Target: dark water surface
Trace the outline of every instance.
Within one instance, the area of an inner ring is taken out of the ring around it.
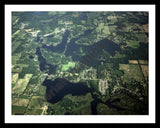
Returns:
[[[86,84],[82,83],[72,83],[63,78],[58,78],[54,80],[55,81],[45,79],[43,83],[43,85],[47,87],[46,92],[46,97],[47,101],[54,104],[55,103],[61,100],[62,100],[63,97],[68,94],[72,94],[73,96],[84,95],[88,93],[89,92],[91,92],[91,90]]]
[[[71,39],[69,43],[67,45],[67,42],[69,35],[70,34],[68,30],[66,30],[63,36],[62,41],[59,45],[55,46],[51,45],[49,46],[45,46],[47,45],[43,44],[42,47],[37,47],[36,52],[37,56],[38,54],[38,59],[40,63],[39,65],[41,71],[45,71],[49,74],[54,74],[56,71],[56,66],[49,64],[46,62],[45,57],[44,59],[40,50],[42,48],[46,49],[48,51],[57,52],[55,53],[60,53],[64,52],[65,48],[67,47],[67,48],[65,52],[65,56],[71,56],[73,61],[80,61],[86,56],[80,56],[76,54],[75,54],[80,47],[82,48],[83,52],[87,55],[92,52],[94,52],[95,49],[99,47],[99,45],[103,45],[103,48],[98,51],[100,51],[99,54],[102,54],[102,49],[106,50],[111,56],[114,56],[115,55],[115,51],[121,51],[120,46],[109,40],[105,39],[104,39],[90,46],[79,45],[75,43],[75,41],[82,37],[87,35],[91,33],[93,30],[94,29],[89,29],[84,32],[84,34],[83,34],[78,37]],[[58,102],[62,100],[65,95],[70,94],[78,96],[88,94],[86,93],[91,93],[92,96],[94,100],[90,103],[91,105],[91,110],[93,115],[96,115],[97,113],[97,106],[99,103],[103,103],[109,106],[110,107],[114,107],[116,106],[112,106],[109,101],[105,103],[95,95],[93,94],[93,90],[90,88],[84,83],[78,82],[80,83],[72,83],[63,78],[58,78],[53,81],[46,78],[43,83],[43,86],[46,86],[46,97],[47,101],[53,104]],[[89,66],[98,66],[100,63],[96,57],[98,56],[94,56],[91,61],[84,64],[87,64]],[[41,42],[41,44],[43,40],[38,37],[37,36],[37,41]],[[53,37],[51,36],[52,37],[47,37],[49,38]],[[94,54],[96,53],[91,53]]]
[[[48,70],[47,73],[50,74],[54,74],[56,70],[56,66],[51,65],[46,62],[45,57],[44,59],[40,50],[41,48],[45,48],[48,52],[49,51],[60,53],[64,52],[66,46],[67,48],[67,49],[65,53],[66,56],[71,56],[74,62],[75,61],[81,61],[84,56],[79,56],[73,53],[75,53],[81,47],[84,53],[88,54],[89,53],[90,53],[100,45],[101,45],[105,46],[102,48],[107,51],[109,54],[113,56],[115,53],[115,51],[120,51],[120,47],[118,45],[111,41],[104,39],[90,46],[79,45],[75,43],[75,41],[82,37],[87,35],[91,33],[93,30],[94,29],[90,29],[83,32],[85,33],[76,38],[71,39],[71,40],[67,45],[67,40],[69,35],[69,31],[67,29],[63,36],[62,42],[58,45],[57,46],[49,45],[51,46],[42,45],[42,47],[38,47],[36,50],[36,54],[38,55],[38,59],[40,63],[39,65],[41,71],[45,71]],[[47,80],[47,77],[42,84],[47,87],[46,92],[46,97],[47,101],[53,104],[58,102],[63,99],[64,96],[68,94],[76,95],[76,96],[80,95],[84,95],[88,93],[91,93],[94,100],[91,102],[91,106],[92,114],[96,115],[97,113],[97,106],[99,103],[103,103],[101,100],[94,95],[93,94],[93,90],[90,88],[84,83],[72,83],[62,78],[58,78],[53,81],[51,80]],[[97,66],[99,63],[95,55],[95,58],[91,58],[94,59],[87,63],[88,66]],[[43,40],[40,40],[39,36],[38,38],[37,36],[37,41],[39,41],[42,43]],[[102,54],[102,50],[100,50],[99,54]]]
[[[46,46],[45,44],[41,47],[47,49],[49,51],[55,52],[58,53],[62,53],[65,49],[67,43],[68,35],[69,37],[69,32],[70,31],[66,30],[63,36],[62,41],[61,43],[56,46],[50,45],[51,46]],[[47,37],[50,38],[52,37]]]
[[[67,45],[67,41],[70,34],[69,30],[66,30],[63,36],[62,41],[61,43],[56,46],[51,45],[49,46],[45,45],[47,44],[43,44],[41,48],[43,48],[47,50],[48,51],[57,52],[55,53],[60,53],[64,52],[65,48],[67,48],[65,52],[65,56],[71,56],[73,61],[79,61],[83,62],[83,58],[85,58],[91,53],[95,55],[89,62],[85,63],[85,65],[90,66],[97,67],[100,63],[99,59],[98,61],[98,56],[102,54],[103,53],[102,50],[103,49],[108,52],[111,56],[113,56],[115,55],[115,51],[121,51],[120,46],[113,42],[109,40],[105,39],[101,40],[94,44],[89,46],[81,45],[76,44],[75,41],[76,41],[80,38],[84,36],[86,36],[90,34],[93,30],[94,29],[89,29],[85,31],[84,34],[83,34],[78,37],[71,39],[69,43]],[[45,69],[45,65],[47,65],[47,64],[44,58],[43,58],[39,48],[37,48],[37,52],[36,52],[39,57],[38,56],[40,63],[40,67],[41,71],[44,71]],[[86,55],[85,56],[81,56],[77,54],[74,54],[81,48]],[[101,45],[103,45],[103,48],[100,49],[98,54],[94,52]],[[38,37],[37,38],[37,43],[38,41],[42,42],[43,40]],[[47,37],[50,38],[52,37]]]
[[[57,65],[52,65],[47,63],[45,59],[42,55],[41,50],[40,52],[40,47],[37,47],[36,50],[36,54],[38,55],[38,59],[40,63],[39,66],[41,71],[46,71],[47,69],[47,72],[50,76],[50,74],[54,74],[56,71],[56,69]]]
[[[124,110],[124,109],[111,104],[111,103],[115,101],[110,102],[110,100],[109,100],[105,102],[104,102],[100,99],[96,97],[98,96],[93,94],[94,91],[85,84],[87,83],[78,82],[80,83],[72,83],[63,78],[58,78],[53,81],[46,78],[43,83],[43,84],[41,85],[46,86],[46,93],[45,98],[46,96],[47,101],[53,104],[58,102],[62,100],[64,96],[66,96],[68,94],[72,94],[73,96],[77,96],[84,95],[88,93],[91,93],[93,99],[94,99],[91,103],[90,102],[91,106],[92,115],[97,115],[97,106],[100,102],[101,103],[108,105],[108,107],[112,108],[116,108],[118,110]]]

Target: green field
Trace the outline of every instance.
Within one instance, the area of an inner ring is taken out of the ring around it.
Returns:
[[[29,82],[32,77],[32,74],[26,74],[24,78],[25,79],[19,79],[16,84],[12,90],[12,93],[15,93],[22,94]]]
[[[75,67],[75,63],[73,62],[68,62],[68,64],[67,65],[63,65],[62,70],[62,71],[66,71],[70,69],[70,68],[74,68]]]
[[[127,44],[127,46],[134,48],[138,48],[139,46],[139,42],[137,41],[131,40],[126,42]]]
[[[18,73],[22,72],[23,68],[27,67],[26,68],[29,66],[26,64],[14,64],[16,65],[12,65],[12,72],[14,73]]]
[[[12,115],[24,115],[24,114],[26,107],[22,106],[12,106]]]
[[[13,56],[12,54],[12,65],[15,65],[18,60],[20,59],[21,55],[22,54],[17,54]]]
[[[33,96],[26,111],[25,114],[26,115],[40,115],[41,114],[43,110],[42,107],[43,107],[45,103],[44,96]]]
[[[124,82],[126,82],[134,80],[140,81],[143,80],[143,75],[140,69],[139,65],[129,64],[119,64],[119,70],[123,70],[124,72],[124,77],[123,78]]]
[[[106,105],[101,103],[97,105],[97,111],[98,115],[114,115],[118,114],[117,110],[113,108],[110,108]]]
[[[12,73],[12,84],[16,84],[17,80],[18,80],[19,74],[17,73]]]
[[[15,98],[13,99],[12,100],[12,105],[15,106],[22,106],[27,107],[28,103],[29,103],[29,99]]]
[[[76,114],[82,115],[81,114],[87,115],[88,113],[88,115],[91,114],[90,106],[90,102],[94,100],[93,99],[90,93],[85,94],[87,95],[81,96],[74,96],[70,95],[70,94],[65,96],[60,102],[53,104],[49,104],[49,108],[48,111],[52,111],[53,113],[51,114],[56,115],[63,115],[67,113],[73,114],[77,115]],[[48,113],[49,115],[52,113]]]

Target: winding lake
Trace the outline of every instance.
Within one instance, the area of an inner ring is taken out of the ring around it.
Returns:
[[[47,87],[46,92],[46,97],[47,101],[51,103],[55,103],[61,100],[62,100],[63,97],[68,94],[72,94],[74,96],[83,95],[89,92],[91,92],[91,89],[89,88],[88,87],[85,83],[72,83],[63,78],[58,78],[54,80],[55,81],[45,79],[43,83],[43,85]]]
[[[94,99],[91,103],[90,102],[91,106],[92,115],[97,115],[97,105],[100,103],[102,103],[106,105],[111,108],[115,108],[119,111],[120,110],[124,110],[124,109],[111,104],[112,103],[116,101],[117,100],[110,102],[110,98],[108,101],[104,102],[101,99],[97,98],[97,95],[93,94],[94,90],[93,90],[86,85],[86,84],[81,82],[77,83],[72,83],[67,80],[63,78],[58,78],[53,81],[46,78],[43,83],[43,84],[41,85],[46,86],[46,94],[45,96],[47,101],[53,104],[58,102],[62,100],[64,96],[69,95],[67,94],[72,94],[73,96],[77,96],[84,95],[88,93],[91,93],[93,99]]]

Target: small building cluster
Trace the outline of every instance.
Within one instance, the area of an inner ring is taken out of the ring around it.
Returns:
[[[104,95],[106,91],[107,88],[108,90],[108,80],[105,79],[105,80],[100,79],[98,87],[100,92],[101,92],[102,95]]]

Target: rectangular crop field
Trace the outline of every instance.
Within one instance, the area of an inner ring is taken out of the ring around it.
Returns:
[[[129,60],[129,64],[138,64],[138,61],[136,60]]]
[[[119,70],[123,70],[124,72],[124,78],[123,76],[124,82],[125,82],[133,80],[139,81],[143,80],[143,75],[140,69],[139,65],[127,64],[119,64]]]
[[[15,98],[13,99],[12,100],[12,105],[15,106],[22,106],[26,107],[28,105],[29,101],[29,99],[23,99],[19,98]]]
[[[19,79],[16,84],[14,88],[12,89],[12,93],[15,93],[22,94],[29,82],[32,76],[32,74],[26,74],[24,78],[25,79]]]
[[[41,115],[41,114],[43,110],[44,104],[45,106],[45,101],[44,96],[32,96],[32,98],[27,109],[25,113],[25,115]]]

